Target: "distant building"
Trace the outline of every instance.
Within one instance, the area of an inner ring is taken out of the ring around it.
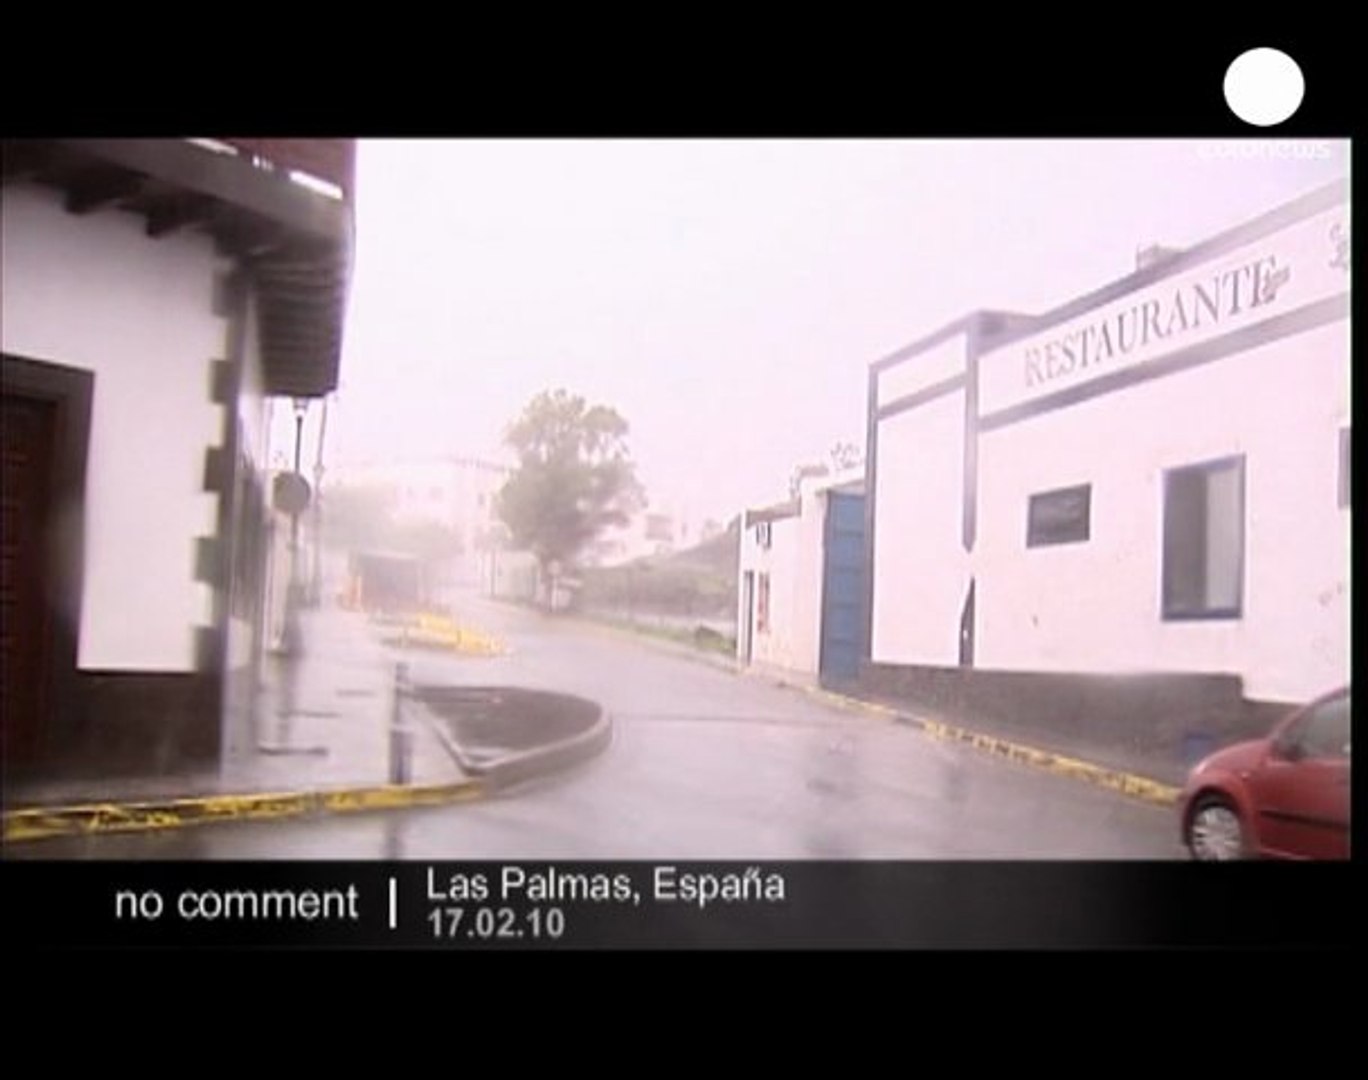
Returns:
[[[823,469],[806,469],[796,475],[790,500],[744,512],[741,525],[737,599],[737,657],[743,664],[804,679],[832,681],[855,679],[864,654],[865,527],[863,474],[857,468],[833,476]]]
[[[647,541],[671,547],[675,541],[675,524],[673,518],[667,514],[655,513],[650,513],[645,516],[644,523],[644,536]]]
[[[584,552],[581,562],[591,566],[612,566],[647,557],[668,555],[688,547],[702,539],[691,530],[686,519],[681,514],[659,509],[651,509],[637,514],[626,526],[608,530]]]
[[[473,546],[476,530],[496,520],[495,501],[498,493],[512,474],[512,468],[503,463],[471,456],[443,455],[428,458],[336,465],[329,471],[332,482],[341,486],[369,486],[388,487],[394,492],[397,516],[411,520],[424,519],[440,522],[461,530],[463,539]]]
[[[525,551],[497,550],[490,552],[488,566],[488,595],[496,598],[532,602],[538,600],[543,591],[540,587],[540,577],[535,556]]]
[[[470,456],[452,455],[420,459],[339,465],[329,469],[329,485],[324,494],[325,511],[328,491],[369,488],[391,491],[396,521],[407,523],[430,522],[450,530],[454,546],[442,569],[445,586],[458,589],[488,586],[495,561],[492,553],[505,541],[505,531],[497,513],[497,495],[512,474],[512,468],[499,462]]]
[[[252,745],[256,678],[264,647],[271,499],[264,403],[269,396],[312,399],[336,387],[352,249],[354,143],[349,140],[42,140],[4,140],[0,246],[4,456],[3,696],[0,741],[7,775],[156,768],[189,760],[207,763]]]

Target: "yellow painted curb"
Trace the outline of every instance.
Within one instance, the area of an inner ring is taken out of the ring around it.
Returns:
[[[1176,802],[1181,793],[1179,788],[1143,776],[1109,768],[982,733],[911,715],[888,706],[848,697],[819,688],[805,688],[808,695],[833,705],[910,723],[935,739],[959,742],[1018,763],[1106,788],[1159,805],[1170,806]]]
[[[928,720],[919,720],[917,725],[934,738],[964,743],[993,754],[1055,774],[1080,780],[1161,805],[1173,805],[1181,794],[1178,788],[1148,778],[987,735]]]
[[[477,798],[485,791],[481,781],[471,780],[448,784],[381,786],[308,792],[222,795],[139,802],[28,808],[3,813],[3,842],[14,843],[55,837],[166,830],[223,821],[267,820],[323,813],[338,813],[437,805]]]

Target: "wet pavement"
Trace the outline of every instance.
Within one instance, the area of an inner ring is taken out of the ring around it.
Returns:
[[[221,766],[161,775],[40,781],[17,784],[6,790],[6,808],[260,792],[315,791],[387,783],[390,770],[390,743],[395,665],[413,655],[381,644],[383,632],[360,614],[329,607],[302,615],[308,655],[293,671],[279,658],[265,658],[256,730],[240,752],[228,757]],[[461,769],[426,725],[414,723],[409,762],[409,778],[416,783],[449,783],[462,778]]]
[[[41,841],[7,848],[6,858],[425,859],[791,858],[990,859],[1182,859],[1172,810],[995,758],[958,744],[937,741],[911,726],[847,711],[805,695],[606,630],[470,598],[456,615],[504,638],[510,654],[493,658],[407,653],[415,684],[519,687],[573,694],[600,703],[613,721],[613,743],[602,756],[563,775],[536,781],[480,801],[444,807],[294,821],[215,825],[163,833]]]

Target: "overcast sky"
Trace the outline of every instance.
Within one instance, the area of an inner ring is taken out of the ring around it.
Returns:
[[[336,462],[458,453],[487,456],[498,452],[503,429],[535,392],[561,386],[617,408],[632,425],[631,446],[653,504],[698,521],[783,497],[792,466],[824,455],[838,439],[863,444],[868,363],[980,306],[1039,312],[1130,272],[1137,247],[1154,242],[1187,246],[1347,173],[1348,143],[1086,142],[471,140],[467,141],[364,141],[358,150],[356,263],[340,386],[329,415],[327,458]]]

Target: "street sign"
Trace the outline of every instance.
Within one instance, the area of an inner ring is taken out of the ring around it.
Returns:
[[[294,516],[299,515],[310,505],[312,490],[307,480],[296,472],[278,474],[275,479],[273,489],[273,505],[278,511]]]

